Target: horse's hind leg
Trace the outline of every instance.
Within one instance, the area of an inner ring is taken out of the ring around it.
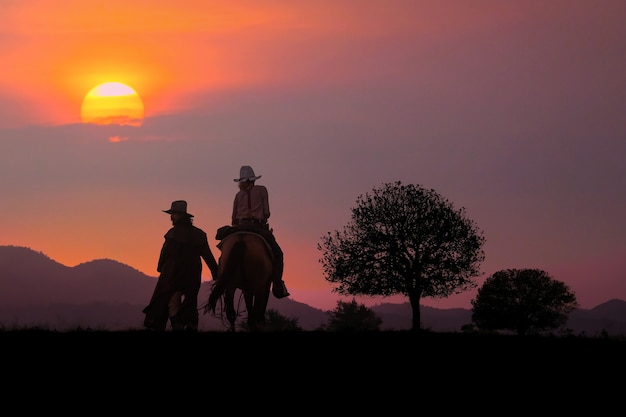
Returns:
[[[235,332],[236,330],[236,313],[233,311],[228,310],[226,313],[227,314],[227,318],[229,322],[230,326],[230,331]]]
[[[255,332],[259,330],[256,303],[255,297],[252,294],[246,293],[244,295],[247,313],[247,329],[251,332]]]
[[[230,331],[234,332],[236,329],[236,324],[237,314],[234,305],[234,293],[229,290],[224,293],[224,306],[226,314],[227,319],[230,325]]]
[[[254,305],[256,317],[257,327],[265,330],[266,324],[266,315],[267,307],[269,299],[271,282],[272,281],[268,280],[263,292],[259,293],[255,298],[255,305]]]

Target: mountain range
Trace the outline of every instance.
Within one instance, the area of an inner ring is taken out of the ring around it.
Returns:
[[[149,276],[129,266],[111,259],[97,259],[71,267],[65,266],[30,248],[15,246],[0,246],[0,330],[35,327],[61,331],[72,330],[77,328],[118,331],[142,329],[143,315],[142,310],[148,302],[156,283],[156,277]],[[565,328],[568,333],[575,335],[621,337],[626,336],[626,300],[612,299],[591,309],[576,309],[570,315]],[[318,330],[328,321],[328,312],[287,298],[277,299],[271,296],[267,307],[290,319],[296,319],[298,326],[305,330]],[[460,332],[463,326],[471,323],[471,310],[459,308],[443,309],[421,306],[422,328],[436,332]],[[381,330],[407,330],[411,328],[411,308],[408,302],[399,304],[384,303],[369,308],[382,319]],[[200,313],[200,330],[213,331],[226,330],[225,324],[217,317]],[[203,281],[199,296],[200,305],[210,292],[210,283]]]

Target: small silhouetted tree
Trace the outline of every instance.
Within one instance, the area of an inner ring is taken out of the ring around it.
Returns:
[[[536,269],[508,269],[496,272],[486,280],[478,291],[475,299],[471,301],[472,307],[472,320],[481,330],[509,330],[521,335],[536,333],[550,329],[555,329],[566,323],[569,313],[578,306],[575,294],[562,282],[555,280],[544,271]]]
[[[404,185],[400,181],[386,184],[372,192],[358,197],[356,206],[352,210],[352,218],[342,231],[327,232],[317,249],[323,251],[322,264],[326,280],[337,285],[332,291],[347,295],[391,296],[398,293],[408,296],[412,311],[412,330],[420,330],[420,301],[422,297],[444,298],[476,287],[475,277],[479,275],[479,265],[484,259],[482,233],[466,215],[464,208],[458,209],[432,189],[426,189],[418,185]]]
[[[374,311],[362,304],[358,304],[354,299],[350,302],[338,301],[335,309],[327,312],[329,319],[325,330],[337,332],[352,332],[379,331],[382,320]]]
[[[297,331],[304,330],[299,326],[297,318],[289,318],[281,314],[278,310],[272,309],[266,309],[265,318],[264,331]],[[244,315],[238,322],[240,330],[247,331],[249,330],[246,317]]]
[[[300,331],[303,329],[299,326],[297,318],[289,318],[283,315],[277,310],[272,309],[268,309],[266,313],[266,326],[267,330],[274,331]]]

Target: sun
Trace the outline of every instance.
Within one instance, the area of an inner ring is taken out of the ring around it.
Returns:
[[[93,87],[84,97],[81,108],[81,118],[83,123],[87,123],[101,125],[118,125],[141,126],[144,118],[144,105],[142,100],[135,90],[128,85],[118,82],[107,82]]]

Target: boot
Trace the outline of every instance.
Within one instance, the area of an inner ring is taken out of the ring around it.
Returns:
[[[171,316],[170,319],[171,326],[171,330],[176,331],[184,330],[185,326],[183,322],[181,321],[179,317],[175,316]]]
[[[188,323],[184,328],[185,331],[190,332],[198,332],[198,324],[196,323]]]
[[[285,282],[281,279],[273,282],[272,291],[273,295],[277,298],[279,299],[284,298],[290,295],[286,288]]]
[[[290,295],[286,288],[284,281],[282,280],[284,264],[282,250],[274,246],[273,251],[275,259],[273,266],[273,273],[272,282],[273,280],[272,291],[273,295],[278,299],[284,298]]]

